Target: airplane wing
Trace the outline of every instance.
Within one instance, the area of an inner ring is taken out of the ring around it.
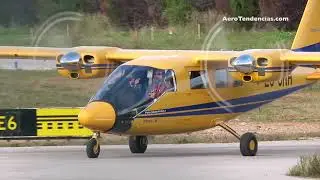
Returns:
[[[60,75],[74,79],[87,79],[105,77],[121,64],[125,62],[145,56],[160,56],[164,55],[169,56],[185,56],[194,59],[194,63],[213,62],[228,63],[229,59],[235,56],[236,51],[204,51],[194,50],[196,51],[188,50],[145,50],[123,49],[115,47],[105,47],[87,46],[68,48],[33,47],[0,46],[0,59],[21,59],[48,60],[57,60],[57,69]]]
[[[217,62],[228,62],[232,57],[236,56],[237,51],[211,51],[189,50],[143,50],[123,49],[119,49],[110,54],[106,55],[108,59],[116,61],[127,61],[135,59],[144,56],[162,56],[160,55],[172,56],[176,55],[177,56],[181,56],[192,57],[195,61],[195,63],[199,63],[207,61],[210,62],[214,61]]]
[[[314,67],[320,66],[320,52],[297,52],[291,51],[286,53],[281,57],[281,59],[282,61],[287,62],[290,64],[295,65],[303,65],[316,66]]]
[[[63,48],[41,47],[30,47],[8,46],[0,46],[0,59],[8,59],[31,60],[52,60],[56,61],[56,67],[58,72],[61,76],[66,77],[73,79],[90,79],[95,78],[104,77],[112,72],[120,63],[111,61],[106,58],[106,54],[109,54],[117,50],[119,48],[107,47],[85,46],[69,48]]]
[[[57,56],[66,52],[70,51],[70,48],[61,48],[41,47],[28,47],[8,46],[0,46],[0,59],[10,59],[14,58],[17,59],[31,59],[38,60],[36,59],[43,60],[55,60]]]

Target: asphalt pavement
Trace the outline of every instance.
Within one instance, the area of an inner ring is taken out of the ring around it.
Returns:
[[[38,60],[20,59],[0,59],[0,69],[8,69],[13,70],[17,69],[28,70],[55,70],[56,68],[56,61],[52,60]]]
[[[259,149],[257,157],[241,157],[238,143],[224,144],[198,144],[176,145],[149,145],[147,152],[139,155],[130,153],[128,146],[102,146],[99,159],[87,159],[84,146],[48,147],[29,147],[7,148],[0,148],[0,169],[1,179],[20,180],[49,180],[53,179],[66,180],[129,180],[177,180],[181,179],[186,180],[203,180],[238,179],[236,180],[263,179],[300,179],[287,176],[288,169],[296,164],[301,155],[310,155],[316,153],[320,153],[320,140],[310,140],[306,141],[292,141],[270,142],[263,142],[259,144]]]

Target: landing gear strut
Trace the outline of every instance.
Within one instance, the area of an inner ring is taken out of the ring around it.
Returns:
[[[89,140],[86,146],[86,151],[88,158],[98,158],[98,157],[100,153],[100,144],[99,142],[100,134],[101,133],[98,132],[94,133],[93,137]]]
[[[256,136],[252,133],[246,133],[241,136],[235,131],[230,127],[224,123],[222,123],[218,125],[236,137],[240,142],[240,151],[243,156],[255,156],[258,150],[258,144]]]
[[[129,147],[131,152],[134,153],[144,153],[146,151],[148,144],[148,140],[146,136],[130,136],[129,139]]]

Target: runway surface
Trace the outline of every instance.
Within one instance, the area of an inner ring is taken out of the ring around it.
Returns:
[[[51,179],[80,180],[130,180],[196,180],[211,179],[209,180],[232,179],[242,180],[255,179],[300,179],[286,176],[288,169],[297,163],[299,156],[317,153],[320,153],[320,140],[310,140],[306,141],[261,142],[259,146],[259,154],[255,157],[241,157],[239,150],[239,144],[200,144],[178,145],[149,145],[147,152],[145,154],[135,155],[131,154],[127,146],[103,146],[99,159],[87,159],[84,146],[60,147],[39,147],[17,148],[0,148],[0,169],[1,179],[20,180],[47,180]]]
[[[13,69],[31,70],[55,70],[56,68],[56,61],[52,60],[45,60],[47,61],[39,60],[34,60],[22,59],[24,60],[18,59],[0,59],[0,69],[8,69],[15,70]]]

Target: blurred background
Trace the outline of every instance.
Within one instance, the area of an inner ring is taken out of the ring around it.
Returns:
[[[307,0],[284,1],[280,0],[67,0],[12,0],[10,1],[3,1],[0,7],[0,45],[35,45],[35,39],[39,38],[39,31],[43,31],[42,26],[48,18],[61,13],[66,13],[63,17],[74,16],[65,12],[77,12],[79,20],[65,19],[56,23],[37,40],[37,45],[59,47],[67,47],[83,45],[93,45],[116,46],[125,48],[174,49],[200,49],[211,28],[224,17],[234,17],[239,16],[252,17],[289,17],[289,22],[224,22],[222,35],[209,47],[212,49],[226,49],[239,50],[251,48],[276,48],[273,46],[290,47],[293,38],[304,9]]]

